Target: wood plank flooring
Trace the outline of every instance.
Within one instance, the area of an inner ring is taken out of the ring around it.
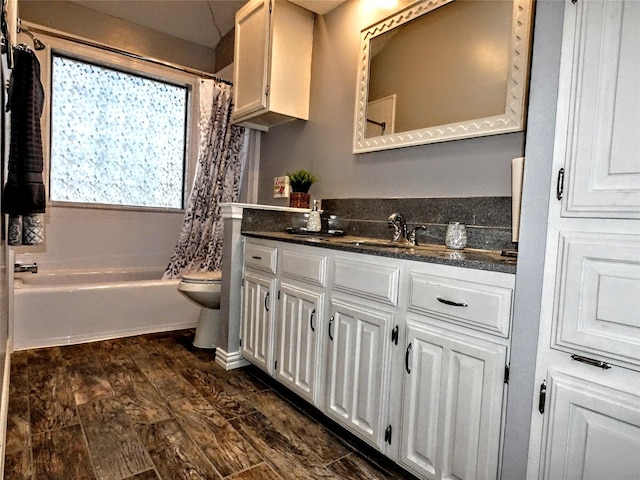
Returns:
[[[192,331],[185,330],[85,344],[17,352],[12,355],[4,476],[5,480],[89,480],[188,480],[389,479],[401,480],[414,478],[329,421],[307,404],[269,380],[263,373],[252,367],[227,372],[213,362],[212,352],[191,348]]]

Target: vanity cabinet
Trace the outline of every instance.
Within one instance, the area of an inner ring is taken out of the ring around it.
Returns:
[[[458,478],[463,479],[486,479],[497,478],[505,366],[507,359],[507,346],[455,332],[428,323],[428,319],[410,316],[407,320],[401,429],[399,463],[428,479]]]
[[[277,248],[258,244],[245,244],[244,257],[243,291],[242,302],[242,336],[241,353],[244,358],[269,373],[273,373],[273,348],[275,301],[277,294],[276,286]]]
[[[262,239],[245,238],[244,293],[243,334],[255,336],[247,343],[243,337],[243,353],[249,344],[247,359],[271,373],[278,381],[319,408],[324,414],[410,471],[423,479],[495,479],[498,474],[509,349],[514,275],[483,271],[320,248]],[[277,299],[274,308],[267,296]],[[269,317],[275,307],[277,314]]]
[[[390,389],[392,330],[396,324],[394,308],[397,304],[400,268],[385,259],[379,259],[375,262],[365,256],[341,253],[334,256],[330,310],[330,317],[327,328],[329,341],[327,364],[325,413],[354,433],[383,451],[389,438],[389,420],[387,415]]]
[[[321,356],[321,336],[324,328],[325,294],[327,258],[323,255],[291,248],[280,248],[280,281],[278,289],[278,303],[276,323],[276,335],[275,346],[277,358],[275,365],[275,378],[312,404],[317,405],[320,385],[321,364],[318,360]]]
[[[314,14],[306,9],[284,0],[251,0],[236,13],[235,27],[234,78],[234,105],[231,122],[244,126],[264,131],[275,125],[296,119],[308,119],[310,88]]]

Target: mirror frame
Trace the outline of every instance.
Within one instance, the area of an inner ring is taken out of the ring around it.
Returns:
[[[509,65],[508,87],[506,93],[506,111],[502,114],[473,119],[460,122],[366,138],[366,115],[369,85],[370,43],[374,38],[455,0],[421,0],[361,31],[358,72],[357,78],[353,154],[469,138],[521,131],[525,129],[526,104],[529,79],[529,66],[533,12],[533,0],[513,0],[513,10],[511,32],[511,47]]]

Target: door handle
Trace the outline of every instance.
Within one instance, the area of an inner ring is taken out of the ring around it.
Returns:
[[[469,305],[468,304],[461,302],[457,302],[439,297],[437,297],[437,300],[441,303],[451,306],[460,307],[466,307]]]
[[[329,323],[328,332],[330,340],[333,341],[334,338],[332,334],[332,327],[334,319],[334,316],[331,316]]]
[[[405,368],[408,374],[412,373],[409,365],[409,360],[410,354],[412,347],[412,343],[409,343],[409,344],[407,347],[405,355]]]
[[[313,324],[314,316],[316,311],[315,308],[314,308],[311,313],[310,320],[310,327],[312,332],[315,332],[315,328]]]
[[[270,295],[270,292],[267,292],[266,296],[265,294],[264,305],[266,311],[269,312],[269,308],[268,304]]]

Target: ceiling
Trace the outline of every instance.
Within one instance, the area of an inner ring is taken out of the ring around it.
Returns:
[[[213,48],[217,45],[221,37],[233,29],[236,11],[245,4],[247,0],[93,0],[69,0],[75,3],[100,12],[198,44]],[[345,0],[291,0],[291,1],[317,13],[322,14],[327,13]]]

